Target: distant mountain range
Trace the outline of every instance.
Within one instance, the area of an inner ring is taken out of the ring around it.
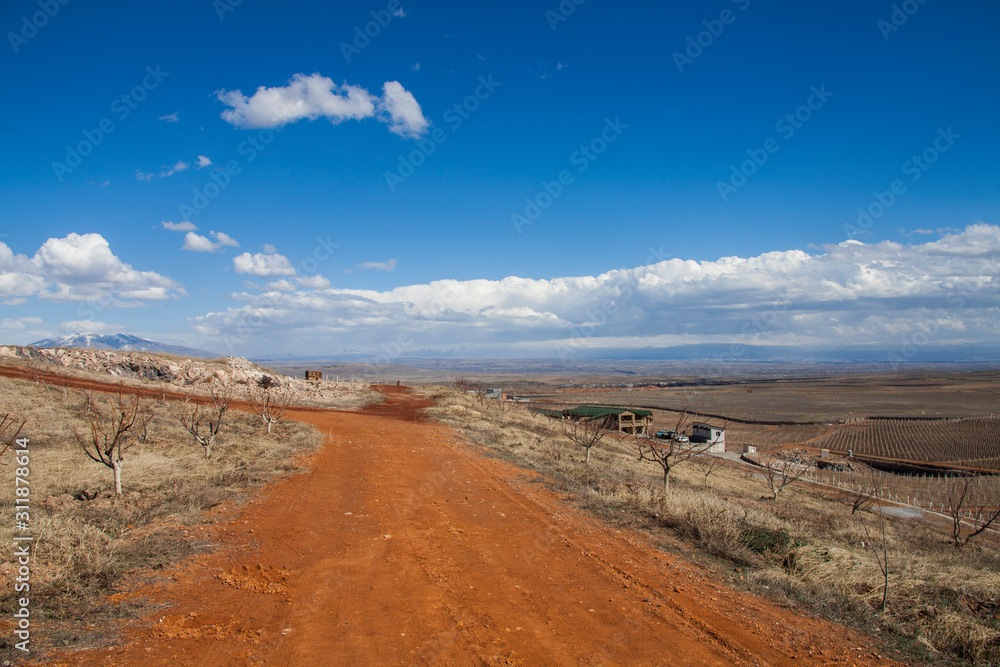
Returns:
[[[221,356],[212,352],[198,349],[160,343],[124,333],[108,334],[100,334],[89,332],[83,332],[65,336],[40,340],[30,344],[31,347],[42,348],[83,348],[162,353],[185,357],[194,357],[211,359]]]

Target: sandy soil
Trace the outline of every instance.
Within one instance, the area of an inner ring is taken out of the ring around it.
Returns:
[[[134,592],[166,606],[124,628],[121,642],[110,648],[52,657],[50,665],[565,665],[889,665],[864,638],[828,622],[803,616],[713,581],[700,568],[652,549],[639,534],[606,526],[570,507],[530,473],[479,454],[446,426],[425,421],[418,411],[426,403],[395,387],[382,387],[388,400],[357,413],[305,410],[286,415],[315,425],[329,436],[326,446],[312,457],[309,470],[265,487],[255,500],[217,524],[203,527],[223,547],[186,563],[160,581]]]

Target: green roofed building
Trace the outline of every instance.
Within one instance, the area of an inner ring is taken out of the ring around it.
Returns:
[[[652,423],[652,411],[643,409],[602,406],[577,406],[579,407],[560,410],[537,409],[539,413],[555,418],[576,421],[599,421],[604,429],[615,430],[631,434],[640,433],[647,433]]]

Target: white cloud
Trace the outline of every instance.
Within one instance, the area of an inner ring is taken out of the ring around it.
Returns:
[[[116,331],[122,328],[120,325],[90,320],[74,320],[60,322],[55,328],[65,333],[88,332],[97,333],[112,330]]]
[[[429,124],[414,97],[396,81],[386,82],[383,89],[386,96],[379,98],[361,87],[347,84],[337,85],[329,78],[316,73],[308,76],[300,73],[294,75],[287,85],[278,87],[259,87],[253,95],[247,97],[239,90],[229,91],[221,90],[216,93],[217,98],[231,108],[222,112],[221,117],[235,127],[251,129],[276,127],[304,119],[314,120],[323,116],[335,125],[347,120],[360,120],[375,116],[389,124],[390,130],[403,136],[415,136],[425,131]]]
[[[405,18],[407,15],[405,9],[402,7],[400,7],[393,11],[393,16],[395,16],[401,18]]]
[[[707,342],[841,347],[850,344],[898,347],[918,333],[933,343],[971,343],[1000,340],[1000,227],[981,224],[924,244],[906,246],[891,242],[865,244],[855,241],[824,247],[812,254],[797,250],[770,252],[752,258],[728,257],[702,262],[671,259],[647,266],[601,274],[540,280],[511,277],[500,280],[443,280],[384,291],[332,288],[280,290],[275,286],[260,294],[242,293],[233,295],[242,305],[196,318],[193,325],[203,334],[232,337],[250,317],[255,324],[253,342],[262,351],[290,345],[306,354],[330,351],[331,345],[378,352],[394,345],[399,332],[407,332],[407,354],[429,349],[479,354],[550,356],[604,348],[643,348]]]
[[[193,231],[198,229],[191,221],[184,221],[176,223],[169,221],[164,221],[160,223],[164,229],[174,231]]]
[[[197,252],[213,252],[224,246],[233,247],[240,247],[238,242],[228,235],[222,232],[210,231],[211,236],[215,238],[214,242],[207,237],[191,232],[186,234],[182,250]]]
[[[171,176],[176,173],[182,172],[187,170],[190,168],[187,163],[179,160],[176,164],[164,171],[159,174],[161,178],[165,178]]]
[[[175,123],[179,121],[179,116],[177,111],[173,112],[173,113],[161,116],[157,119],[163,121]]]
[[[358,268],[365,270],[378,270],[392,272],[397,265],[397,261],[395,259],[391,259],[385,262],[374,262],[370,261],[354,265]]]
[[[276,247],[269,243],[263,243],[262,247],[265,253],[272,254],[276,253],[277,251]]]
[[[252,255],[247,251],[233,258],[235,269],[237,273],[263,278],[283,276],[295,277],[295,270],[287,258],[279,254],[268,254],[256,253]]]
[[[412,66],[411,65],[411,70],[416,72],[421,70],[419,69],[421,69],[419,61]]]
[[[219,246],[240,247],[239,243],[227,234],[220,232],[210,231],[211,235],[215,238],[217,243]]]
[[[151,173],[145,173],[138,169],[136,171],[136,178],[143,181],[150,182],[155,175]]]
[[[195,166],[200,169],[209,166],[213,164],[211,160],[207,156],[197,155],[196,162]]]
[[[299,284],[303,287],[311,289],[322,289],[330,286],[330,281],[322,275],[318,274],[314,276],[299,277],[298,280]]]
[[[186,251],[195,252],[214,252],[219,246],[206,237],[189,231],[185,236],[185,240],[181,249]]]
[[[48,238],[31,259],[23,255],[16,255],[4,244],[0,242],[0,299],[9,304],[21,303],[32,297],[54,301],[71,302],[92,301],[111,306],[129,306],[186,295],[181,285],[169,278],[151,271],[138,271],[112,254],[108,242],[99,234],[80,234],[72,233],[62,238]]]
[[[17,332],[32,329],[43,324],[43,319],[36,317],[25,317],[21,318],[7,318],[0,320],[0,330],[11,332]]]
[[[404,137],[417,137],[426,132],[430,123],[423,115],[420,106],[412,94],[396,81],[384,83],[382,99],[379,104],[379,108],[384,114],[388,114],[390,131]]]

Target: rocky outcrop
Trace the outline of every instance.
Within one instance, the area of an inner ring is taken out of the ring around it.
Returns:
[[[79,371],[206,391],[211,383],[220,381],[231,384],[238,392],[268,375],[295,390],[297,404],[308,403],[343,406],[348,394],[360,396],[369,394],[368,384],[356,382],[307,381],[279,375],[261,367],[242,357],[231,357],[212,360],[186,358],[142,352],[80,348],[39,348],[20,346],[0,346],[0,359],[7,358],[60,367],[65,372]]]

